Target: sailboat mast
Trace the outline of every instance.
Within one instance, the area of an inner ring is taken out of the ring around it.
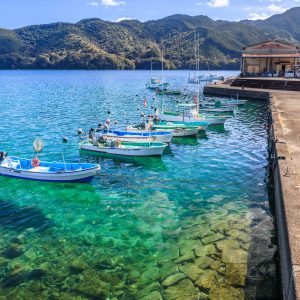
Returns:
[[[197,77],[197,118],[199,115],[200,107],[200,62],[199,57],[200,51],[199,46],[200,48],[199,39],[199,34],[198,37],[196,32],[196,39],[195,43],[196,51],[196,59]]]
[[[164,90],[163,77],[164,65],[164,61],[163,46],[163,41],[162,43],[161,55],[162,67],[161,81],[162,97],[162,108],[161,110],[163,114],[164,108]]]

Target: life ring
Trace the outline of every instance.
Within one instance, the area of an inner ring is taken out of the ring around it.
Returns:
[[[38,167],[40,164],[40,162],[38,158],[37,157],[33,159],[32,158],[31,165],[34,167]]]

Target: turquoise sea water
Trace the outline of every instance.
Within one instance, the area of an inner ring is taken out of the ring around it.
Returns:
[[[0,71],[1,132],[0,149],[24,157],[33,157],[32,141],[38,134],[44,138],[45,148],[39,159],[62,161],[62,152],[67,161],[79,161],[100,162],[102,171],[90,184],[50,184],[0,178],[0,295],[7,299],[223,299],[279,299],[276,263],[276,249],[273,220],[270,209],[267,185],[267,103],[250,101],[225,123],[225,127],[211,127],[207,134],[187,139],[175,139],[162,158],[120,159],[103,158],[78,152],[77,128],[89,129],[109,117],[120,128],[140,121],[141,112],[152,112],[151,107],[159,107],[162,99],[144,89],[150,73],[145,71]],[[184,87],[188,76],[188,71],[165,72],[173,86]],[[176,99],[166,98],[166,105],[172,107]],[[237,72],[219,72],[226,77]],[[68,136],[68,144],[62,143],[62,136]],[[147,109],[143,109],[143,100],[147,97]]]

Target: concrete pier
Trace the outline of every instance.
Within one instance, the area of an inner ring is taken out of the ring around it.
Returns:
[[[275,200],[281,264],[282,282],[283,299],[300,299],[300,181],[300,92],[275,91],[271,93],[271,106],[273,122],[273,128],[275,140],[273,169],[275,190]]]
[[[300,299],[300,92],[247,88],[234,87],[223,84],[207,86],[203,92],[207,95],[214,95],[231,97],[236,97],[238,92],[239,98],[258,99],[263,100],[270,99],[271,114],[270,123],[270,141],[271,165],[274,182],[275,194],[276,217],[279,243],[281,275],[282,287],[282,297],[289,300],[296,299]]]

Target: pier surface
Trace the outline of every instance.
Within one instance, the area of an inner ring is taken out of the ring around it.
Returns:
[[[238,96],[242,98],[265,100],[270,98],[270,103],[273,126],[270,131],[271,142],[272,168],[274,181],[275,195],[276,216],[278,235],[278,240],[280,255],[281,278],[282,284],[282,293],[283,299],[300,299],[300,92],[269,89],[245,88],[231,86],[227,84],[207,85],[204,90],[204,94],[232,97]]]
[[[284,299],[300,299],[300,184],[300,92],[278,91],[271,93],[271,104],[277,157],[274,168],[275,194],[277,221],[281,259],[283,294]]]

